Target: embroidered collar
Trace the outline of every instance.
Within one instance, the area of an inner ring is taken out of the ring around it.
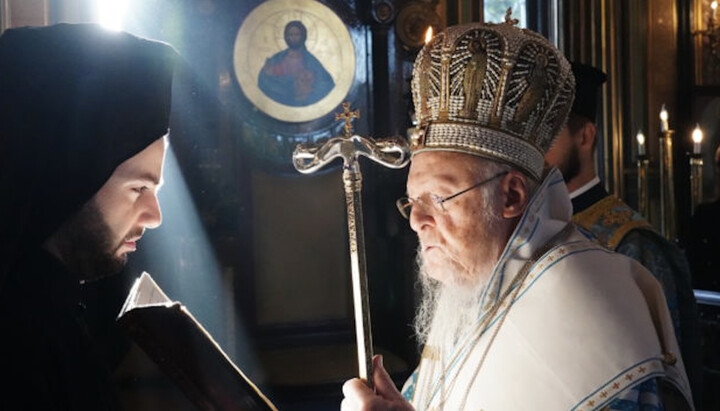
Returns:
[[[566,226],[571,221],[572,213],[572,207],[562,175],[558,170],[553,168],[547,175],[531,199],[525,212],[510,238],[499,260],[494,269],[487,286],[482,294],[480,317],[483,317],[505,292],[524,263],[533,255],[535,251]]]

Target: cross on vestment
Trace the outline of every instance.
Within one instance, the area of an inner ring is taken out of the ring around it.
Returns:
[[[344,136],[330,139],[323,144],[299,144],[293,154],[293,165],[300,173],[309,174],[320,169],[339,156],[343,159],[343,182],[347,215],[354,309],[359,372],[359,376],[369,387],[373,387],[372,375],[373,371],[372,359],[373,354],[366,267],[361,195],[362,177],[358,160],[359,156],[364,156],[387,167],[397,169],[404,167],[409,163],[409,147],[404,139],[397,137],[378,140],[353,134],[352,121],[360,116],[359,110],[350,111],[350,103],[344,102],[343,112],[336,114],[335,119],[344,121]]]

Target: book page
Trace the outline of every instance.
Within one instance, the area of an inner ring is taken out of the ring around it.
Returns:
[[[215,411],[277,411],[276,407],[230,358],[209,333],[181,302],[171,300],[154,281],[148,273],[144,272],[133,284],[117,321],[146,353],[185,394],[200,410]]]
[[[121,310],[118,317],[135,308],[154,305],[169,305],[174,303],[162,290],[147,272],[143,272],[139,278],[135,281]]]

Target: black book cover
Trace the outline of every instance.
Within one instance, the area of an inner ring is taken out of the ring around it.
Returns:
[[[164,373],[172,379],[191,401],[202,410],[274,410],[278,410],[257,387],[232,361],[213,338],[181,303],[169,299],[151,277],[148,273],[144,272],[135,282],[117,319],[119,323]]]

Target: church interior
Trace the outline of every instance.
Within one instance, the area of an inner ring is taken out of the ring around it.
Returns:
[[[293,153],[301,147],[319,146],[337,137],[356,135],[370,140],[407,139],[415,124],[410,83],[414,60],[430,27],[435,32],[456,23],[505,21],[509,9],[519,25],[544,35],[572,61],[593,65],[608,75],[598,97],[596,167],[604,188],[630,205],[689,257],[701,331],[703,390],[697,402],[706,410],[720,409],[720,276],[718,232],[702,237],[693,227],[717,228],[720,220],[720,57],[720,11],[715,0],[65,0],[1,0],[0,29],[70,22],[94,22],[172,44],[182,57],[173,85],[170,144],[160,197],[164,224],[146,235],[121,275],[85,285],[86,303],[98,335],[106,344],[124,404],[131,410],[193,410],[198,406],[154,360],[119,328],[115,320],[135,279],[145,270],[172,300],[183,303],[234,363],[281,410],[339,410],[342,383],[358,375],[359,364],[353,277],[359,247],[369,314],[365,319],[372,352],[383,355],[386,368],[400,387],[417,365],[420,353],[412,325],[418,298],[416,262],[417,238],[396,208],[395,201],[404,194],[408,167],[393,167],[361,155],[355,159],[361,181],[355,198],[356,218],[350,231],[342,160],[335,157],[311,172],[299,173]],[[291,41],[305,41],[304,58],[311,60],[314,81],[296,89],[271,84]],[[712,204],[711,221],[693,221],[698,205]],[[293,29],[301,40],[292,40]]]

